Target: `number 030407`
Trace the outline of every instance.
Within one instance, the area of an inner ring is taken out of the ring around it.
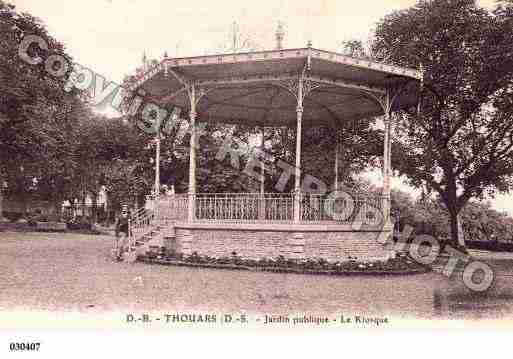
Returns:
[[[40,343],[38,342],[26,342],[28,343],[20,342],[14,342],[10,343],[10,351],[38,351],[40,347]]]

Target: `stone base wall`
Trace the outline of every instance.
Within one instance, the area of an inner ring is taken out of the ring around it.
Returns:
[[[346,259],[367,260],[380,260],[389,258],[389,250],[385,249],[383,245],[378,242],[379,233],[375,232],[310,232],[304,234],[305,238],[304,256],[308,258],[322,258],[331,261],[338,261]]]
[[[247,259],[275,258],[279,256],[294,259],[324,259],[330,261],[343,261],[353,259],[361,261],[384,260],[390,258],[390,251],[377,241],[380,232],[336,231],[301,231],[298,227],[287,230],[268,230],[208,228],[181,228],[175,225],[175,238],[168,244],[168,248],[187,255],[197,252],[198,254],[217,258],[224,257],[230,257],[235,252],[237,256]]]

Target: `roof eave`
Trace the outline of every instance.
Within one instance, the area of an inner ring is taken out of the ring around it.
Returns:
[[[165,58],[158,64],[149,69],[130,86],[130,90],[134,90],[156,75],[161,72],[166,72],[168,68],[179,67],[209,65],[220,65],[266,61],[304,58],[305,60],[309,58],[316,59],[344,65],[352,67],[365,69],[383,73],[417,80],[421,80],[423,76],[422,71],[418,70],[391,65],[363,59],[355,58],[337,53],[313,48],[299,48],[297,49],[288,49],[239,53],[198,56],[192,57],[170,58]]]

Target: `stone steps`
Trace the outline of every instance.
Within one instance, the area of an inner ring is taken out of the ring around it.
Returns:
[[[154,225],[150,225],[150,228],[135,234],[137,235],[136,244],[138,255],[144,255],[150,252],[161,252],[165,248],[169,248],[174,246],[176,236],[175,229],[172,223],[166,223],[162,221],[158,221]]]

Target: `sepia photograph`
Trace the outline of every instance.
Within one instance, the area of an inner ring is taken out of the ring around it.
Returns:
[[[43,352],[50,347],[37,334],[52,330],[82,329],[139,332],[269,331],[287,333],[328,329],[334,333],[369,332],[421,328],[513,328],[513,0],[483,0],[239,1],[91,0],[0,0],[0,336],[7,356],[22,352]],[[37,330],[31,337],[23,337],[23,330]]]

